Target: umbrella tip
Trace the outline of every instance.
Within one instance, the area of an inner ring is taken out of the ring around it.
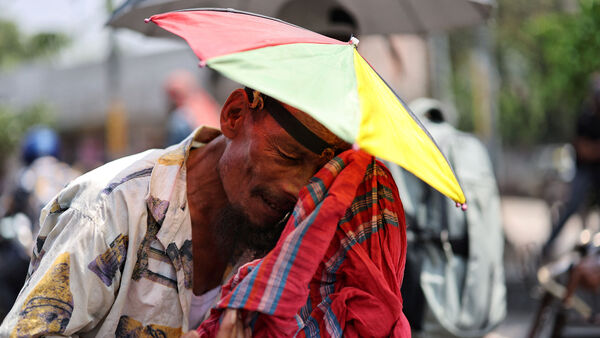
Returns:
[[[145,18],[144,21],[146,23],[150,22],[152,20],[149,18]]]
[[[355,38],[357,37],[352,36],[350,39],[349,44],[356,46],[359,44],[359,39]]]
[[[456,202],[456,207],[459,208],[459,207],[463,210],[461,211],[466,211],[468,208],[467,203],[462,203]]]
[[[200,60],[198,64],[199,67],[202,68],[206,67],[206,61],[202,60]]]

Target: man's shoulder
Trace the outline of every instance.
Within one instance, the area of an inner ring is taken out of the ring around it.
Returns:
[[[58,196],[58,201],[60,205],[80,206],[78,209],[84,209],[91,206],[94,203],[111,195],[116,190],[127,186],[126,182],[133,181],[140,181],[139,179],[150,176],[158,158],[165,150],[150,149],[144,152],[124,157],[110,162],[80,176],[71,182]]]

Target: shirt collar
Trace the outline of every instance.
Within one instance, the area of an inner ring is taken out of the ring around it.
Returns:
[[[155,220],[161,225],[168,215],[169,206],[174,203],[179,207],[185,206],[187,198],[186,193],[186,168],[185,164],[191,149],[196,148],[208,143],[221,134],[219,130],[209,127],[201,126],[181,142],[166,149],[163,155],[159,156],[151,175],[149,191],[146,200],[148,208]]]

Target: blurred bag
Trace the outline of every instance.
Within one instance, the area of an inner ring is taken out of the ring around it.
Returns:
[[[506,293],[503,264],[503,254],[504,240],[502,227],[499,195],[491,163],[485,147],[473,136],[459,131],[446,122],[432,123],[423,122],[452,166],[460,182],[467,199],[468,209],[463,211],[455,206],[454,202],[431,188],[411,174],[394,165],[389,166],[397,183],[407,216],[408,231],[407,236],[408,243],[407,264],[402,291],[405,313],[415,331],[444,333],[460,337],[471,337],[482,336],[499,324],[506,315]],[[434,323],[429,322],[427,317],[435,317]]]

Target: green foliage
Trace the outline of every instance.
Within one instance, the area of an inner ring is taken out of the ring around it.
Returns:
[[[496,50],[495,55],[499,67],[500,83],[498,98],[498,128],[504,143],[510,145],[529,145],[542,142],[568,142],[573,135],[576,118],[589,92],[589,79],[591,74],[600,70],[600,0],[579,0],[579,11],[573,13],[563,12],[564,1],[548,0],[499,0],[496,18],[494,25]],[[462,114],[459,126],[467,130],[472,130],[472,100],[470,96],[469,49],[474,43],[474,38],[470,33],[460,32],[451,36],[455,72],[454,87],[457,99],[457,105]]]
[[[499,46],[506,49],[499,52],[507,62],[506,53],[510,51],[521,54],[526,60],[523,85],[527,88],[520,88],[509,75],[503,83],[500,104],[501,108],[500,123],[504,135],[509,143],[531,143],[537,141],[567,141],[571,138],[577,115],[589,92],[588,86],[590,74],[600,70],[600,12],[600,0],[581,0],[578,13],[553,12],[540,15],[532,15],[521,24],[521,33],[515,36],[500,36],[503,40]],[[504,62],[504,73],[507,74],[509,65]],[[520,128],[521,123],[527,128]]]
[[[22,62],[49,56],[54,54],[69,43],[70,39],[65,35],[61,33],[45,32],[40,33],[30,36],[26,36],[21,33],[16,25],[12,22],[0,19],[0,69],[12,67]]]

